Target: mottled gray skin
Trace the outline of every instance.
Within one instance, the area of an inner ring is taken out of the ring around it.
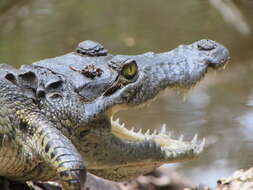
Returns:
[[[128,130],[116,121],[109,118],[118,110],[145,105],[157,96],[159,92],[167,88],[188,89],[194,86],[204,75],[210,67],[219,68],[223,66],[228,59],[228,50],[221,45],[211,40],[202,40],[189,45],[182,45],[171,51],[158,54],[151,52],[133,56],[108,54],[104,47],[96,42],[88,41],[80,43],[76,51],[59,57],[44,60],[23,66],[18,70],[6,65],[0,66],[0,175],[15,180],[23,181],[30,180],[59,180],[65,190],[81,190],[84,186],[87,170],[96,175],[113,180],[119,180],[128,179],[150,171],[164,163],[177,162],[192,159],[199,155],[203,150],[204,142],[198,144],[196,137],[191,141],[187,142],[181,139],[177,140],[171,139],[164,127],[159,133],[145,134]],[[123,74],[123,68],[129,64],[137,66],[138,70],[135,74],[130,76]]]

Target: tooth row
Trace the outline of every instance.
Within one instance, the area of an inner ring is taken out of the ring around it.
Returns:
[[[150,131],[150,129],[149,129],[144,133],[143,133],[141,128],[140,127],[139,131],[135,132],[135,128],[132,128],[129,130],[126,128],[124,123],[120,124],[119,119],[118,117],[115,122],[111,116],[111,121],[112,123],[116,123],[116,126],[120,128],[121,130],[125,130],[125,132],[129,133],[130,131],[131,135],[136,135],[143,138],[149,139],[155,136],[164,135],[165,135],[169,138],[171,137],[171,133],[167,131],[166,124],[162,124],[162,126],[159,132],[155,129],[152,134]],[[203,139],[201,143],[199,145],[197,144],[198,140],[198,136],[196,133],[191,141],[191,144],[199,146],[198,147],[198,149],[202,151],[205,144],[205,139]],[[184,135],[180,135],[179,139],[178,140],[182,142],[184,139]]]
[[[178,148],[180,149],[167,149],[167,147],[161,147],[161,150],[167,154],[167,155],[170,159],[173,158],[180,158],[180,156],[184,157],[184,156],[192,158],[192,157],[197,156],[202,152],[203,152],[203,151],[205,144],[205,138],[200,142],[202,143],[196,144],[191,145],[193,146],[187,147],[187,148],[182,150],[182,149]]]
[[[170,134],[172,133],[168,132],[167,133],[166,124],[163,124],[159,132],[158,133],[157,129],[154,129],[152,133],[150,129],[149,129],[144,133],[143,133],[141,128],[140,127],[139,131],[135,132],[135,128],[132,128],[129,130],[125,128],[125,124],[123,123],[121,124],[118,117],[115,121],[111,118],[111,122],[115,124],[116,124],[116,126],[124,130],[130,131],[133,134],[143,135],[147,137],[152,137],[156,135],[165,135],[169,137],[172,135]]]

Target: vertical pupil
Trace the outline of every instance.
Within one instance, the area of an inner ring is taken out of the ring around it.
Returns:
[[[129,69],[131,74],[132,72],[132,65],[131,64]]]

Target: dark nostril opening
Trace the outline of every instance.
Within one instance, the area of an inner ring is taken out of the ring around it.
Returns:
[[[218,46],[217,45],[214,41],[210,40],[203,39],[203,40],[198,41],[197,44],[198,49],[202,51],[209,51],[214,49]]]
[[[11,73],[7,73],[5,77],[6,79],[10,81],[14,84],[18,83],[17,82],[15,76]]]

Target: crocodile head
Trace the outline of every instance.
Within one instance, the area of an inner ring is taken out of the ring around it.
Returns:
[[[183,141],[182,137],[178,139],[172,139],[165,126],[158,132],[150,134],[149,129],[145,134],[140,131],[129,130],[124,124],[120,124],[118,120],[113,120],[113,115],[120,110],[143,106],[151,102],[162,91],[167,88],[188,90],[196,85],[204,76],[210,68],[216,69],[221,68],[225,65],[229,58],[229,54],[227,49],[221,45],[211,40],[201,40],[189,45],[182,45],[171,51],[157,54],[152,52],[132,56],[107,54],[107,51],[98,43],[87,41],[81,43],[75,52],[59,57],[38,62],[33,64],[36,68],[45,68],[60,76],[70,83],[67,87],[61,88],[61,96],[48,96],[47,103],[48,101],[58,115],[67,115],[72,118],[70,124],[74,132],[64,132],[64,134],[70,138],[80,152],[87,165],[88,170],[99,176],[115,180],[128,178],[147,172],[164,163],[177,162],[194,158],[202,152],[205,140],[198,142],[196,135],[191,141]]]

